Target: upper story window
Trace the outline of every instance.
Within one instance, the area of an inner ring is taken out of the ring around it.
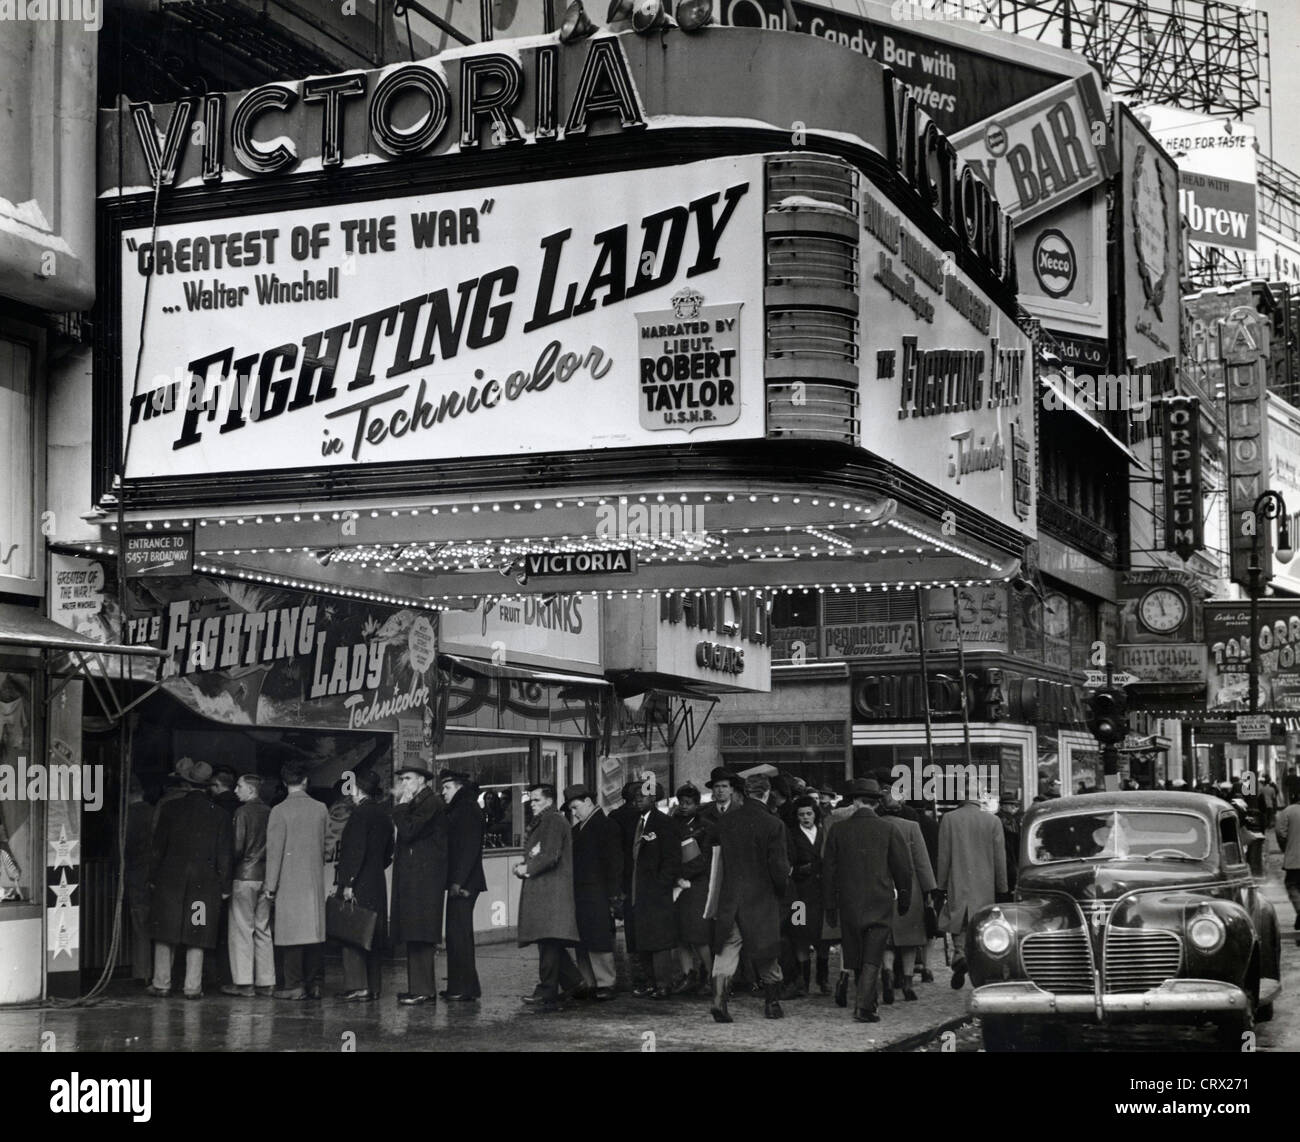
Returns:
[[[0,322],[0,591],[40,596],[43,592],[43,555],[40,526],[44,494],[43,425],[36,376],[40,343],[36,334],[25,336],[20,326]]]

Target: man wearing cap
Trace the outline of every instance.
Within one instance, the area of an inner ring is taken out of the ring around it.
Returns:
[[[1015,789],[1003,790],[1000,796],[997,817],[1003,827],[1006,851],[1008,891],[1014,891],[1018,869],[1021,827],[1021,813],[1019,791]]]
[[[849,783],[848,792],[856,808],[852,815],[837,822],[826,837],[823,865],[824,901],[830,923],[840,922],[844,963],[858,974],[854,1020],[865,1023],[879,1022],[876,996],[881,966],[894,914],[904,914],[910,909],[913,871],[908,847],[902,832],[876,814],[875,807],[883,797],[878,781],[862,777]]]
[[[742,949],[750,955],[764,987],[766,1018],[781,1018],[784,1014],[779,1001],[782,976],[779,961],[782,904],[791,869],[784,826],[759,798],[768,788],[767,777],[756,775],[746,780],[746,799],[738,806],[720,805],[715,827],[716,838],[715,859],[721,861],[721,874],[716,881],[716,894],[711,888],[706,914],[715,920],[715,942],[717,949],[713,967],[713,1001],[710,1014],[719,1023],[733,1022],[727,1003],[728,988],[738,967]],[[710,783],[717,801],[721,782],[716,776]]]
[[[634,988],[633,995],[661,1000],[669,999],[673,982],[673,950],[676,940],[676,919],[673,894],[681,869],[680,834],[671,819],[657,808],[658,790],[654,774],[646,774],[638,793],[638,819],[634,831],[632,883],[626,920],[628,948],[640,958],[643,977],[642,987]]]
[[[448,862],[448,821],[445,805],[431,784],[434,774],[431,763],[415,757],[396,770],[398,799],[392,814],[396,833],[392,887],[393,941],[406,943],[408,991],[397,996],[399,1004],[411,1006],[436,1002],[435,949],[443,934],[443,904],[447,886]]]
[[[201,999],[204,952],[216,946],[221,905],[230,894],[232,837],[230,817],[209,800],[210,765],[184,757],[176,762],[173,775],[184,792],[159,806],[152,841],[152,859],[149,877],[151,896],[150,923],[154,946],[154,975],[146,993],[160,997],[170,995],[173,952],[178,945],[186,947],[184,990],[186,999]]]
[[[577,967],[595,1000],[604,1001],[613,998],[616,979],[614,952],[614,914],[618,907],[622,888],[623,860],[621,838],[617,827],[596,804],[594,796],[586,785],[578,784],[564,789],[564,802],[572,820],[573,882],[576,919],[580,940],[577,951]]]
[[[487,887],[482,862],[484,823],[477,799],[477,791],[468,774],[444,769],[439,775],[442,797],[447,804],[448,832],[448,873],[446,928],[447,954],[447,986],[444,998],[469,1001],[482,997],[475,961],[473,914],[476,898]]]
[[[951,985],[956,990],[964,985],[967,968],[965,949],[966,928],[970,917],[982,907],[995,903],[998,894],[1008,892],[1006,842],[1003,827],[996,817],[982,808],[978,789],[968,784],[965,800],[957,809],[945,814],[940,823],[937,880],[946,897],[939,919],[940,927],[953,935],[955,947]]]
[[[530,786],[528,792],[534,818],[525,839],[525,860],[513,867],[513,874],[523,881],[519,905],[517,938],[519,947],[536,944],[539,952],[539,982],[532,996],[525,997],[524,1002],[534,1004],[540,1013],[558,1011],[561,985],[569,994],[580,989],[583,980],[564,950],[580,943],[575,907],[572,838],[571,829],[556,808],[555,786],[543,783]]]
[[[272,992],[274,998],[284,1000],[320,1000],[326,926],[325,913],[326,807],[308,794],[309,769],[301,762],[289,762],[281,768],[281,778],[287,789],[286,799],[270,811],[267,821],[265,896],[274,906],[273,934],[275,947],[284,948],[284,988]]]

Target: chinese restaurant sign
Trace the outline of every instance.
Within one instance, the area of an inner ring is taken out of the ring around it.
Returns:
[[[762,315],[762,159],[758,156],[683,164],[661,179],[630,172],[290,211],[125,231],[121,250],[123,360],[135,361],[143,306],[149,304],[138,392],[124,380],[123,406],[130,433],[127,476],[153,479],[274,469],[345,468],[368,464],[762,437],[762,319],[741,320],[741,311]]]

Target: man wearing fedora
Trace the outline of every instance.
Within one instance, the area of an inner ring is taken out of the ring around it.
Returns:
[[[443,933],[443,903],[447,885],[448,861],[448,821],[445,805],[431,784],[434,777],[433,764],[417,757],[397,768],[397,801],[393,813],[396,836],[392,889],[393,941],[406,943],[408,991],[397,996],[399,1004],[410,1006],[436,1003],[435,949]]]
[[[731,981],[739,966],[742,950],[750,956],[764,987],[766,1018],[781,1018],[784,1014],[778,999],[783,975],[779,965],[781,909],[791,869],[788,856],[785,827],[758,797],[769,783],[759,774],[746,783],[747,798],[739,806],[720,802],[715,827],[716,838],[715,861],[720,859],[721,871],[711,886],[706,914],[715,920],[715,942],[718,947],[713,966],[713,1000],[711,1014],[717,1023],[733,1022],[726,1002]],[[716,802],[723,782],[733,787],[740,782],[735,774],[725,772],[710,779]]]
[[[476,969],[473,916],[476,899],[487,887],[482,861],[484,821],[477,799],[478,791],[466,773],[444,769],[438,774],[442,796],[447,805],[448,833],[448,877],[446,923],[447,987],[442,996],[451,1000],[471,1001],[481,997],[481,988]]]
[[[580,940],[577,952],[577,966],[594,999],[601,1001],[613,998],[616,981],[614,916],[620,906],[623,862],[621,839],[618,829],[598,806],[587,785],[579,784],[564,789],[564,802],[572,820],[573,874],[575,912]]]
[[[669,999],[673,984],[673,951],[676,941],[676,917],[673,894],[681,869],[681,841],[677,828],[670,818],[657,808],[658,790],[654,774],[648,774],[639,789],[637,805],[639,816],[634,830],[632,883],[626,922],[629,949],[640,958],[644,983],[632,993],[640,998]]]
[[[184,994],[187,999],[201,999],[204,952],[216,947],[221,907],[231,890],[232,832],[230,816],[211,802],[207,791],[213,773],[209,764],[186,757],[176,761],[173,775],[183,792],[159,806],[152,841],[152,858],[149,876],[151,894],[150,923],[154,946],[154,975],[146,994],[163,998],[171,993],[173,953],[178,945],[185,948]]]
[[[898,914],[905,914],[910,908],[913,870],[910,854],[902,832],[877,815],[876,807],[883,795],[878,781],[861,777],[850,782],[847,791],[856,808],[852,815],[836,822],[826,836],[823,860],[823,891],[828,923],[840,925],[844,963],[858,974],[854,1016],[856,1022],[879,1023],[876,992],[896,901]]]
[[[274,908],[273,935],[275,945],[284,949],[284,988],[272,992],[274,998],[284,1000],[320,1000],[326,926],[325,909],[326,807],[308,794],[309,769],[300,762],[288,762],[281,768],[281,778],[287,789],[286,799],[271,809],[267,822],[266,877],[263,891]]]
[[[533,994],[523,999],[541,1012],[558,1011],[562,985],[567,995],[581,989],[583,979],[565,952],[566,947],[580,944],[574,897],[573,844],[570,827],[556,808],[556,791],[553,785],[543,783],[530,786],[528,791],[533,818],[525,839],[525,860],[512,868],[514,875],[523,881],[519,905],[517,939],[519,947],[536,944],[539,952],[539,982]]]

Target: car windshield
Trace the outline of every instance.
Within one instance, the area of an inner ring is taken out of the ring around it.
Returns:
[[[1202,860],[1208,855],[1210,846],[1209,830],[1204,820],[1193,814],[1155,811],[1108,810],[1097,812],[1050,816],[1035,822],[1028,839],[1029,859],[1033,865],[1075,860],[1172,859]]]

